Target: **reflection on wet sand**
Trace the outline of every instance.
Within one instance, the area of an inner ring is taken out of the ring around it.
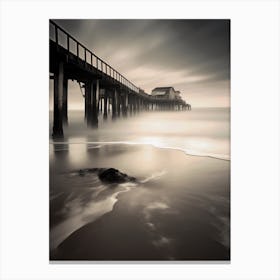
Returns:
[[[51,226],[50,239],[51,259],[117,259],[122,260],[131,259],[135,260],[144,259],[148,260],[185,259],[206,260],[204,259],[229,260],[229,163],[225,161],[189,156],[179,151],[158,149],[148,145],[144,146],[136,145],[103,145],[97,148],[89,145],[88,156],[97,161],[101,167],[107,167],[111,164],[131,175],[137,175],[137,184],[130,184],[107,185],[101,182],[95,173],[80,176],[78,172],[66,172],[54,177],[60,181],[59,187],[55,182],[58,195],[51,200]],[[120,249],[120,235],[135,234],[129,238],[139,243],[135,248],[131,248],[132,244],[124,240]],[[155,165],[149,165],[152,157]],[[73,250],[78,245],[79,251]],[[133,157],[133,166],[130,162]],[[64,199],[61,192],[65,194]],[[74,163],[69,159],[70,164]]]
[[[137,116],[123,120],[118,119],[114,124],[109,118],[96,130],[86,130],[81,123],[69,115],[69,125],[65,130],[65,140],[50,141],[50,260],[230,260],[230,175],[229,146],[229,112],[225,110],[194,111],[187,115],[164,112],[153,115]],[[84,173],[79,170],[92,169],[115,168],[128,175],[136,178],[136,183],[110,184],[101,181],[95,172]],[[192,152],[201,156],[191,156]]]

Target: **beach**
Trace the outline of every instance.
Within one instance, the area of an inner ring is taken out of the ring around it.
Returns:
[[[185,116],[190,119],[189,124],[192,128],[185,129],[180,137],[179,130],[183,130],[179,122],[167,131],[165,126],[155,128],[155,124],[150,122],[150,127],[141,130],[141,116],[109,124],[108,129],[100,124],[100,128],[91,134],[79,137],[70,131],[67,140],[50,141],[50,260],[141,260],[195,260],[199,261],[216,260],[230,260],[230,165],[228,123],[229,112],[218,113],[211,111],[212,119],[207,115],[208,127],[203,131],[194,128],[206,122],[198,112],[190,113],[183,112],[166,114],[169,120]],[[80,172],[89,168],[115,168],[128,175],[135,177],[137,181],[117,184],[108,184],[101,181],[96,173]],[[196,139],[205,137],[205,142],[210,144],[199,150],[197,145],[184,139]],[[135,128],[127,129],[126,134],[116,133],[112,126],[117,127],[120,132],[133,122],[139,134],[131,133]],[[215,125],[220,135],[209,135],[215,133]],[[183,119],[182,126],[187,122]],[[227,142],[228,146],[220,145]]]

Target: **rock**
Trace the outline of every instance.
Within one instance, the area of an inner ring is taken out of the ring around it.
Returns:
[[[76,174],[79,176],[83,177],[93,173],[97,174],[99,178],[102,182],[111,183],[111,184],[116,183],[135,182],[136,180],[136,178],[126,175],[128,174],[123,173],[118,170],[114,168],[88,168],[84,169],[80,169],[74,172],[74,174]]]
[[[137,179],[136,178],[126,175],[128,174],[123,173],[118,170],[114,168],[109,168],[107,169],[101,169],[98,174],[99,179],[104,182],[111,183],[118,183],[133,182]]]

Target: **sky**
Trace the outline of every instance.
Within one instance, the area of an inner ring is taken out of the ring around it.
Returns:
[[[151,94],[152,88],[171,86],[180,91],[183,99],[195,107],[230,107],[230,20],[144,20],[54,20],[54,21],[96,54],[137,86]],[[81,93],[78,84],[72,81],[69,85],[69,109],[84,109]],[[50,108],[52,105],[52,84],[50,80]]]

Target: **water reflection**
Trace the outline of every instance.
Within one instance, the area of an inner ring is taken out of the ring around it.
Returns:
[[[84,142],[127,142],[134,143],[151,144],[157,147],[168,147],[181,149],[192,154],[217,156],[222,158],[229,159],[230,155],[229,136],[230,138],[229,119],[229,109],[195,109],[188,112],[163,112],[143,113],[127,118],[118,118],[113,121],[109,118],[105,121],[101,115],[98,129],[88,129],[83,122],[83,112],[69,112],[70,126],[65,128],[65,137],[64,141],[75,141],[82,136]]]
[[[217,158],[224,154],[229,157],[229,124],[227,120],[228,111],[217,111],[197,113],[193,110],[190,114],[170,113],[141,114],[124,120],[118,119],[113,123],[109,117],[106,122],[100,123],[98,130],[88,130],[81,122],[81,118],[73,119],[66,131],[64,141],[50,142],[50,163],[51,167],[50,178],[50,239],[51,255],[54,259],[58,256],[53,251],[60,243],[59,252],[62,258],[84,259],[85,256],[98,259],[101,255],[107,258],[133,256],[137,259],[139,252],[146,258],[181,259],[188,258],[229,259],[229,172],[230,162],[202,157],[187,156],[181,151],[170,149],[157,149],[167,147],[207,154],[217,153]],[[80,176],[79,169],[113,167],[129,175],[137,178],[137,186],[119,185],[112,186],[101,182],[96,173]],[[211,125],[203,126],[203,122]],[[208,120],[203,120],[201,114]],[[74,236],[68,237],[72,232]],[[127,240],[133,241],[132,245]]]

